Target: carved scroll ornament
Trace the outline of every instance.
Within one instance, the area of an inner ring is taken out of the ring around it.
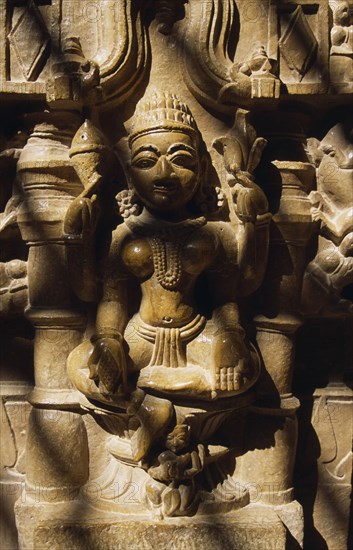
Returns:
[[[104,56],[100,50],[93,60],[97,62],[100,68],[100,80],[104,95],[104,101],[111,99],[119,103],[130,95],[141,81],[148,64],[149,50],[147,31],[141,20],[141,9],[143,2],[131,2],[131,0],[123,0],[107,6],[106,16],[111,22],[112,16],[115,23],[110,35],[110,47],[103,48]]]
[[[186,82],[196,97],[203,103],[217,102],[219,92],[230,80],[229,72],[232,66],[231,54],[229,50],[230,43],[234,40],[234,34],[239,33],[239,17],[236,2],[232,0],[223,1],[219,0],[213,0],[209,2],[203,3],[201,7],[197,1],[191,1],[189,5],[188,24],[186,33],[185,46]],[[188,45],[192,46],[192,50],[188,50]]]
[[[10,26],[6,34],[1,35],[3,54],[1,60],[3,76],[7,73],[1,84],[1,91],[14,88],[11,83],[24,81],[23,91],[37,95],[46,93],[48,102],[67,101],[100,104],[115,102],[120,103],[132,94],[143,77],[148,64],[149,46],[146,26],[142,23],[141,16],[144,2],[127,0],[108,0],[88,3],[84,0],[58,0],[54,2],[38,2],[31,0],[26,6],[24,2],[12,3],[0,2],[2,13]],[[88,88],[98,88],[97,92],[88,94]],[[2,28],[7,29],[5,23]]]
[[[275,61],[269,58],[263,43],[256,41],[252,44],[249,57],[240,63],[234,63],[235,51],[239,37],[240,27],[240,21],[237,3],[233,0],[213,0],[200,5],[196,0],[192,0],[189,4],[184,50],[185,76],[187,85],[198,100],[202,103],[222,111],[226,109],[226,105],[238,103],[245,98],[266,97],[279,98],[279,81],[275,76],[277,68]]]
[[[73,25],[68,24],[63,30],[59,48],[62,53],[55,65],[48,89],[50,102],[62,99],[82,99],[86,102],[105,105],[107,103],[120,103],[133,93],[136,87],[140,82],[147,66],[149,50],[147,32],[141,21],[141,2],[133,2],[127,0],[116,2],[105,2],[96,6],[98,11],[96,17],[96,33],[99,38],[96,51],[93,55],[85,53],[90,45],[90,38],[85,31],[79,38],[74,35],[77,31]],[[66,81],[75,78],[75,72],[78,76],[81,85],[76,97],[69,98],[75,92],[74,84],[68,85]],[[70,13],[70,3],[66,4],[63,0],[62,11]],[[68,45],[78,42],[78,47],[71,52]],[[75,5],[76,12],[80,7],[84,11],[85,3],[79,3]],[[78,67],[73,69],[73,64],[78,61]],[[92,92],[88,96],[86,92],[93,88]],[[73,88],[72,92],[66,90]]]

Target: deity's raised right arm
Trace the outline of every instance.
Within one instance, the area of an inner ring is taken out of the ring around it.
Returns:
[[[76,294],[83,301],[95,301],[97,297],[97,285],[95,269],[96,258],[95,249],[95,235],[101,212],[100,201],[100,191],[107,178],[108,169],[111,162],[110,149],[103,134],[87,119],[77,131],[72,142],[69,154],[76,173],[83,186],[82,192],[72,201],[67,210],[64,221],[64,232],[67,242],[67,257],[71,283]]]

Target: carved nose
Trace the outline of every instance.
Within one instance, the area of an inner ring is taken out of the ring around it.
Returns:
[[[165,157],[167,156],[162,155],[159,159],[157,165],[157,173],[160,178],[167,178],[174,175],[173,167],[169,160]]]

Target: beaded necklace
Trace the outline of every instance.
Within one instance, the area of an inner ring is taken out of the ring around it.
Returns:
[[[130,216],[126,223],[132,232],[147,238],[152,250],[153,262],[157,280],[163,288],[171,291],[177,289],[180,283],[182,276],[182,260],[181,262],[182,250],[186,239],[192,232],[206,224],[206,220],[204,216],[177,223],[164,222],[157,220],[149,222],[145,222],[135,217],[132,220]]]

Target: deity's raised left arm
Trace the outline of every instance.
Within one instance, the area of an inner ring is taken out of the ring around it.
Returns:
[[[67,210],[64,221],[64,232],[67,242],[67,258],[71,283],[76,294],[82,301],[94,301],[96,297],[95,256],[95,234],[101,211],[99,196],[100,189],[105,180],[108,167],[109,148],[102,133],[86,120],[76,133],[73,139],[70,151],[70,155],[73,166],[83,186],[82,192],[72,201]]]
[[[230,220],[237,243],[238,251],[238,263],[242,276],[239,289],[242,294],[249,294],[257,289],[263,278],[267,261],[270,215],[268,211],[268,201],[263,191],[255,182],[253,172],[259,163],[263,150],[267,143],[265,139],[256,137],[255,129],[247,122],[247,112],[239,109],[237,113],[234,125],[227,135],[214,140],[213,146],[223,157],[227,175],[223,183],[223,187],[228,203]]]

